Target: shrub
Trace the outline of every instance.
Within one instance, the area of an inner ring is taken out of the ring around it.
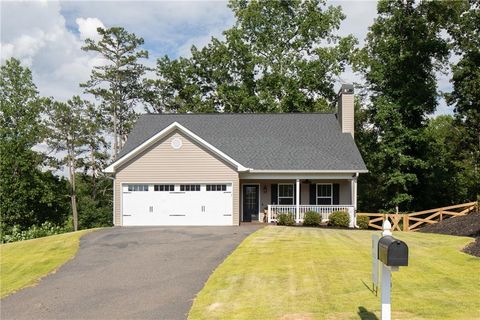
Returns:
[[[357,226],[361,229],[368,229],[369,217],[367,216],[357,216],[356,222],[357,220]]]
[[[282,213],[277,215],[277,225],[281,225],[290,226],[295,224],[295,221],[292,213]]]
[[[55,225],[50,222],[45,222],[39,226],[32,226],[26,230],[22,230],[17,225],[12,228],[8,234],[2,234],[1,242],[4,243],[26,240],[52,235],[59,234],[71,231],[69,228],[60,227]]]
[[[305,213],[303,224],[305,226],[319,226],[321,222],[321,218],[320,214],[314,211],[309,211]]]
[[[349,227],[350,221],[349,215],[347,212],[343,211],[335,211],[330,214],[329,219],[330,224],[334,226],[341,227]]]

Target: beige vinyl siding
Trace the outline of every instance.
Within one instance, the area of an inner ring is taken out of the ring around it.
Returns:
[[[338,109],[339,120],[341,124],[342,132],[345,133],[350,133],[354,135],[354,94],[341,94],[339,101],[339,111]]]
[[[240,194],[238,173],[233,166],[221,160],[196,142],[187,137],[178,131],[175,131],[118,168],[115,177],[115,196],[114,221],[115,225],[121,225],[121,200],[122,192],[121,187],[122,183],[200,183],[217,182],[232,183],[233,193],[233,219],[234,225],[239,225],[239,196]],[[179,149],[173,149],[170,142],[175,138],[180,138],[183,146]]]

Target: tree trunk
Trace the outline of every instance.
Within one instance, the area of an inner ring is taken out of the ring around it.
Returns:
[[[70,161],[70,166],[69,170],[70,172],[71,192],[71,205],[73,217],[73,221],[74,231],[78,231],[78,214],[77,209],[76,194],[75,173],[75,164],[73,160]]]
[[[92,180],[92,197],[94,201],[96,199],[97,191],[97,167],[95,159],[94,150],[95,152],[93,145],[91,148],[91,156]]]
[[[117,118],[117,108],[118,107],[114,106],[113,115],[113,134],[114,136],[112,157],[114,161],[115,160],[118,152],[118,143]]]

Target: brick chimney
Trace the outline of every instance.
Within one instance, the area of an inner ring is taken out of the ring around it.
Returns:
[[[350,133],[354,138],[354,88],[352,84],[343,84],[339,92],[338,97],[338,103],[337,118],[340,124],[341,129],[343,133]]]

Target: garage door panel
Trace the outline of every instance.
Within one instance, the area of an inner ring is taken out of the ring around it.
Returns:
[[[124,226],[161,225],[233,225],[233,205],[232,188],[231,184],[226,184],[226,190],[222,191],[206,191],[206,184],[201,184],[200,191],[180,191],[180,184],[175,184],[175,191],[154,191],[153,185],[149,186],[148,191],[128,191],[128,185],[123,187],[122,209]]]

